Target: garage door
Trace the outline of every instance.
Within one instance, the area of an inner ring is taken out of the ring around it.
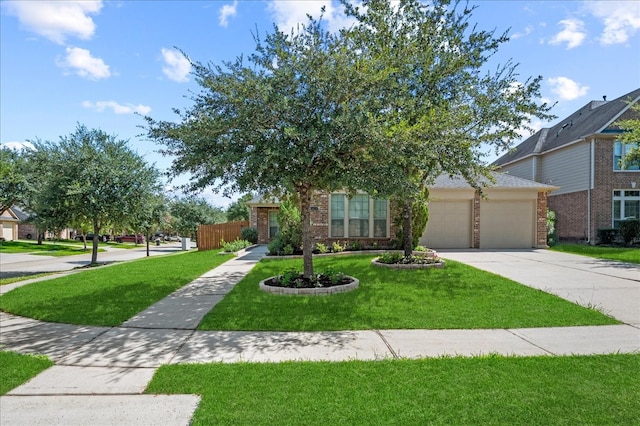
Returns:
[[[535,201],[531,200],[516,200],[502,201],[482,200],[480,208],[480,248],[530,248],[535,246]]]
[[[436,249],[443,248],[467,248],[471,247],[472,225],[472,200],[457,200],[455,201],[433,201],[429,203],[429,218],[425,232],[420,240],[420,244],[427,247]]]
[[[2,230],[2,233],[0,234],[5,240],[9,241],[14,240],[13,230],[14,228],[12,223],[0,223],[0,226]]]

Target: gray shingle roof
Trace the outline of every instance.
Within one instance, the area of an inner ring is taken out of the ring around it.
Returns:
[[[546,128],[539,131],[494,162],[493,165],[503,165],[523,158],[533,154],[543,153],[579,140],[590,135],[601,133],[607,131],[614,131],[619,130],[613,123],[620,115],[629,108],[629,101],[636,102],[640,99],[640,88],[611,101],[593,101],[587,104],[551,128]]]
[[[503,189],[534,189],[546,191],[557,189],[555,186],[544,184],[529,180],[510,175],[506,173],[493,172],[492,174],[495,180],[494,184],[485,179],[479,181],[484,184],[486,188]],[[471,187],[462,176],[449,176],[445,174],[438,177],[432,185],[428,185],[430,189],[471,189]]]

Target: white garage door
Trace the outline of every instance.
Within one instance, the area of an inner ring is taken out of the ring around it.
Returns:
[[[14,236],[13,231],[14,228],[12,223],[0,223],[0,224],[2,228],[2,232],[1,236],[7,241],[9,241],[14,240]]]
[[[480,208],[480,248],[530,248],[535,246],[535,200],[516,200],[502,201],[482,200]]]
[[[437,249],[444,248],[471,248],[472,226],[472,200],[457,200],[455,201],[433,201],[429,203],[429,218],[426,229],[422,237],[419,241],[421,245],[431,248]]]

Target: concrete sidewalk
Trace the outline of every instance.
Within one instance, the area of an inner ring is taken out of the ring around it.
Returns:
[[[480,330],[377,330],[310,333],[298,332],[235,332],[194,330],[201,319],[264,255],[265,247],[255,247],[211,271],[117,327],[89,327],[47,323],[0,313],[0,346],[4,349],[47,355],[57,364],[0,399],[0,424],[188,424],[200,398],[192,395],[151,396],[142,394],[157,367],[165,364],[219,362],[275,362],[293,360],[374,360],[386,358],[416,358],[449,355],[471,356],[485,354],[520,355],[547,355],[633,353],[640,352],[640,322],[632,315],[626,324],[609,326]],[[566,287],[569,279],[580,271],[580,284],[596,293],[616,291],[601,309],[626,314],[626,298],[633,298],[640,289],[637,265],[600,265],[572,255],[555,257],[556,253],[534,250],[523,252],[514,251],[492,252],[471,251],[442,252],[443,257],[462,261],[552,292]],[[622,301],[612,297],[624,293]],[[610,276],[623,281],[610,282]]]

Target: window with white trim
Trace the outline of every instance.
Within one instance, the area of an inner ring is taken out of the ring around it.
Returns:
[[[640,170],[640,162],[631,163],[627,168],[623,168],[623,163],[624,159],[629,152],[633,149],[639,147],[638,142],[629,143],[625,143],[617,140],[614,144],[614,171],[636,171]]]
[[[629,219],[640,219],[640,190],[613,190],[613,228],[618,228],[621,221]]]
[[[330,225],[329,236],[333,238],[387,238],[389,233],[388,229],[389,219],[389,205],[388,200],[378,199],[373,198],[365,194],[358,194],[350,198],[343,194],[331,194],[330,201]]]

